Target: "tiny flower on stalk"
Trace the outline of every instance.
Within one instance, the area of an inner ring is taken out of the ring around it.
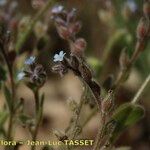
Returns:
[[[33,65],[31,64],[35,63],[35,59],[37,59],[33,56],[29,57],[29,58],[25,60],[25,64],[28,65]]]
[[[62,12],[64,8],[63,6],[59,5],[58,6],[54,6],[51,11],[53,14],[58,14]]]
[[[18,77],[18,80],[22,80],[25,76],[28,80],[29,79],[28,83],[31,83],[39,87],[40,87],[45,83],[46,79],[46,73],[43,66],[39,64],[35,63],[35,61],[36,57],[32,56],[28,58],[25,62],[26,66],[27,65],[26,69],[24,69],[19,73],[17,77]]]
[[[56,62],[60,62],[63,61],[64,57],[66,53],[65,53],[62,51],[60,51],[59,54],[55,54],[54,56],[54,60],[52,61]]]

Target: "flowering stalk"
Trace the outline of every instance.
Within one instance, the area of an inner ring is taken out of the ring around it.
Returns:
[[[39,91],[42,86],[43,86],[46,81],[46,73],[42,65],[36,63],[36,57],[32,56],[25,61],[26,69],[22,70],[23,71],[18,74],[18,78],[21,80],[25,78],[27,78],[27,80],[26,84],[32,91],[34,95],[35,105],[35,113],[34,122],[34,126],[32,125],[28,125],[29,130],[31,133],[32,137],[32,141],[36,141],[38,132],[42,118],[43,114],[43,109],[44,97],[44,93],[40,98]],[[35,150],[36,146],[37,145],[34,145],[30,147],[32,148],[30,149]]]
[[[39,93],[39,89],[37,88],[34,92],[33,90],[35,101],[35,110],[36,108],[35,115],[35,126],[32,132],[32,141],[36,141],[39,128],[42,118],[43,112],[43,106],[44,100],[43,98],[40,102]],[[36,146],[34,144],[32,147],[31,145],[31,150],[35,150]]]
[[[150,33],[150,18],[148,17],[149,15],[149,8],[146,12],[145,8],[144,10],[145,4],[149,6],[150,6],[150,2],[148,1],[147,0],[144,4],[143,8],[144,14],[144,16],[140,19],[137,29],[137,40],[134,52],[129,60],[125,62],[124,66],[121,71],[113,87],[114,90],[115,87],[119,87],[122,82],[123,82],[125,77],[130,70],[133,65],[137,59],[144,50],[147,45],[148,39],[149,41]]]
[[[131,103],[133,103],[133,104],[138,102],[140,97],[142,94],[144,90],[148,85],[150,81],[150,74],[149,74],[142,85],[133,99]]]

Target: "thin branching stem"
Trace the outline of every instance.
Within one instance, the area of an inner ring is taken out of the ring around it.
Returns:
[[[141,86],[137,93],[133,99],[131,103],[135,104],[136,103],[140,100],[141,95],[142,95],[144,90],[148,85],[150,81],[150,74],[149,74],[142,85]]]
[[[12,136],[13,123],[14,111],[13,113],[14,109],[14,105],[12,104],[14,104],[15,90],[15,85],[13,77],[13,69],[10,63],[5,50],[4,48],[1,48],[1,51],[7,66],[10,79],[11,87],[12,99],[12,103],[10,113],[8,126],[7,139],[10,140],[11,140]]]
[[[43,102],[40,102],[39,93],[39,89],[38,88],[34,91],[32,92],[34,92],[35,104],[35,127],[33,132],[32,133],[32,141],[36,141],[37,136],[40,124],[42,119],[43,109]],[[31,148],[31,150],[35,150],[36,146],[34,144]]]

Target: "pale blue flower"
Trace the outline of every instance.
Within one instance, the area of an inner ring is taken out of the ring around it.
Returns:
[[[25,73],[23,72],[19,72],[17,76],[18,81],[19,80],[21,80],[25,77]]]
[[[54,62],[63,61],[64,57],[66,53],[65,53],[62,51],[60,51],[59,54],[55,54],[54,57],[54,61],[53,59]]]
[[[60,5],[58,6],[54,6],[51,12],[54,13],[60,13],[64,8],[64,7]]]
[[[25,63],[26,65],[30,65],[34,63],[36,58],[33,56],[31,56],[31,57],[25,60]]]
[[[135,1],[133,0],[127,0],[126,4],[127,8],[128,6],[129,8],[132,12],[135,12],[137,9],[137,5]]]

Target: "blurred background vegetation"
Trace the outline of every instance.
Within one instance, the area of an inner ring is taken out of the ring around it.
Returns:
[[[130,56],[133,53],[136,40],[136,28],[140,18],[142,15],[142,5],[143,1],[135,0],[131,1],[123,0],[64,0],[59,0],[57,1],[53,0],[55,5],[57,4],[62,5],[69,9],[73,7],[77,9],[79,19],[82,23],[82,30],[78,36],[86,39],[87,43],[87,48],[85,52],[86,57],[92,69],[96,79],[102,84],[107,77],[111,75],[115,78],[117,77],[119,70],[119,57],[122,49],[126,48]],[[52,129],[56,128],[57,129],[64,130],[68,124],[71,116],[71,112],[67,105],[67,99],[70,98],[75,100],[78,102],[82,93],[82,86],[80,82],[71,72],[62,78],[61,78],[50,72],[54,53],[63,50],[69,53],[69,47],[66,42],[59,37],[51,17],[50,8],[45,15],[37,22],[34,29],[25,43],[19,50],[20,56],[14,64],[21,69],[23,58],[32,55],[36,55],[39,61],[45,66],[48,73],[48,81],[42,89],[46,94],[46,101],[44,105],[44,115],[39,134],[37,139],[52,139],[56,138],[52,134]],[[19,37],[18,33],[23,35],[25,28],[43,5],[45,4],[46,0],[7,0],[9,1],[0,0],[0,23],[4,24],[11,31],[12,37],[11,49],[15,49],[14,41],[17,41]],[[116,144],[117,147],[122,146],[131,146],[133,150],[149,150],[150,148],[149,142],[150,130],[150,94],[149,92],[150,88],[148,88],[140,102],[146,108],[145,117],[140,122],[128,129],[120,137]],[[117,106],[125,102],[131,101],[133,97],[149,72],[150,70],[150,43],[148,45],[136,62],[126,83],[119,88],[115,100],[115,105]],[[17,93],[18,98],[24,97],[26,109],[24,110],[29,114],[33,115],[33,97],[31,92],[22,83],[17,87],[18,95]],[[97,132],[98,124],[99,120],[98,116],[94,116],[90,122],[86,126],[82,134],[83,139],[84,138],[94,139]],[[15,125],[20,129],[15,134],[15,139],[27,139],[30,137],[27,131],[19,124]],[[92,108],[88,107],[85,107],[84,114],[88,115]],[[3,94],[1,91],[0,96],[0,101],[2,107],[3,105]],[[19,149],[27,149],[27,147],[23,146]],[[42,1],[39,3],[36,1]]]

